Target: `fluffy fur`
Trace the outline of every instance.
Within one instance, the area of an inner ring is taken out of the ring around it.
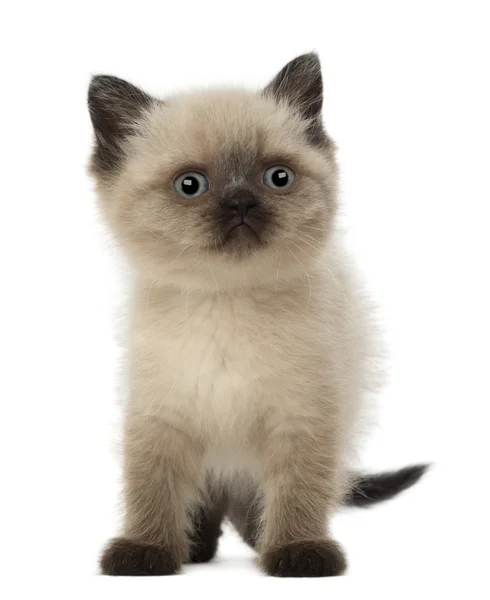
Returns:
[[[133,269],[129,401],[125,422],[125,523],[122,537],[110,543],[100,564],[107,574],[169,574],[177,571],[182,563],[208,561],[215,553],[222,518],[227,515],[244,537],[258,552],[262,569],[275,576],[323,576],[343,573],[346,563],[341,548],[329,536],[330,515],[347,499],[352,505],[358,497],[350,491],[349,472],[355,425],[372,378],[373,340],[370,312],[334,224],[337,207],[337,171],[334,145],[325,132],[321,122],[322,84],[318,58],[312,54],[296,58],[261,92],[225,89],[178,95],[161,101],[114,77],[95,76],[89,90],[89,105],[96,137],[91,169],[96,181],[101,210]],[[211,189],[198,198],[181,198],[174,186],[175,177],[189,170],[207,174]],[[265,168],[284,164],[296,174],[293,184],[286,190],[269,189],[261,180]],[[255,203],[239,224],[236,210],[237,200],[246,196]]]

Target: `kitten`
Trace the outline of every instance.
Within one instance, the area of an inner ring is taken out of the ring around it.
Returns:
[[[362,506],[391,497],[419,479],[426,467],[417,466],[386,474],[354,477],[349,472],[354,426],[368,389],[374,345],[369,312],[334,225],[337,208],[337,171],[334,145],[322,126],[322,80],[318,56],[309,53],[293,60],[259,93],[227,88],[179,95],[160,101],[116,77],[95,76],[90,85],[88,102],[96,139],[91,164],[103,215],[128,258],[133,274],[130,348],[130,396],[124,428],[125,519],[123,535],[111,541],[100,560],[103,573],[114,575],[164,575],[176,573],[184,562],[208,562],[215,554],[222,521],[226,516],[259,555],[260,565],[268,574],[278,576],[326,576],[342,574],[346,567],[344,552],[328,531],[332,513],[343,504]]]

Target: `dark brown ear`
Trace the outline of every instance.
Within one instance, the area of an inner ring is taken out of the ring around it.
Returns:
[[[141,117],[143,112],[150,107],[155,100],[137,87],[119,78],[105,75],[99,75],[92,78],[88,93],[88,105],[95,136],[95,147],[92,159],[92,165],[95,171],[101,174],[112,172],[119,167],[124,157],[122,149],[122,142],[133,133],[135,125]]]
[[[326,136],[323,130],[321,118],[323,99],[323,86],[320,62],[317,53],[308,53],[295,58],[284,67],[264,89],[264,94],[273,96],[278,101],[286,102],[304,118],[310,121],[308,132],[311,143],[322,145],[326,143]]]

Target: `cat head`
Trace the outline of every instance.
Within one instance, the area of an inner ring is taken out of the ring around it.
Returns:
[[[336,208],[337,178],[333,143],[323,129],[321,113],[323,96],[320,64],[316,54],[305,54],[288,63],[264,89],[257,92],[233,89],[223,89],[181,94],[161,100],[114,76],[95,76],[90,84],[88,102],[96,139],[90,169],[96,181],[101,207],[117,240],[141,275],[157,282],[165,282],[186,288],[225,287],[256,285],[304,275],[304,265],[313,266],[328,241]]]

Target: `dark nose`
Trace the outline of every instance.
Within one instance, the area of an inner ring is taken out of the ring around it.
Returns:
[[[226,204],[229,211],[238,215],[243,218],[247,215],[249,211],[258,206],[259,202],[251,193],[241,193],[243,194],[236,195],[229,199]]]

